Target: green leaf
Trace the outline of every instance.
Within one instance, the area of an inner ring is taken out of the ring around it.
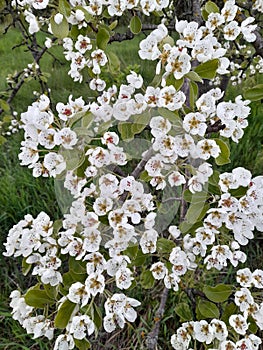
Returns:
[[[75,260],[74,257],[70,257],[69,260],[69,269],[73,271],[76,274],[85,274],[86,272],[86,263],[79,260]]]
[[[132,130],[132,123],[128,122],[121,122],[119,123],[118,124],[118,131],[120,132],[122,140],[129,141],[127,140],[132,140],[134,138],[134,134]]]
[[[210,300],[214,302],[223,302],[227,300],[232,293],[232,287],[231,285],[219,284],[218,285],[214,287],[210,286],[204,286],[203,291],[206,297]]]
[[[206,215],[207,211],[209,208],[210,207],[209,204],[203,203],[201,202],[197,203],[191,203],[188,209],[185,217],[187,222],[191,224],[194,224],[199,221]]]
[[[56,286],[52,286],[49,284],[45,284],[44,287],[44,289],[48,296],[49,297],[52,299],[56,299],[58,292],[58,290]]]
[[[54,321],[55,327],[62,329],[66,328],[67,325],[76,306],[76,305],[77,304],[73,303],[67,299],[63,303],[60,307]]]
[[[29,272],[32,266],[33,265],[26,262],[27,258],[23,258],[22,263],[22,272],[25,277]]]
[[[110,37],[109,31],[104,28],[105,27],[100,27],[97,33],[96,40],[97,45],[99,49],[105,50],[109,41]]]
[[[110,71],[113,73],[118,73],[120,70],[120,61],[118,57],[114,52],[110,51],[108,52],[107,53],[108,63]]]
[[[71,7],[67,0],[59,0],[59,5],[58,9],[60,13],[64,15],[66,17],[70,16],[71,11]]]
[[[165,108],[158,108],[158,113],[163,117],[167,119],[174,125],[178,128],[182,128],[182,121],[177,111],[171,111]]]
[[[133,265],[136,266],[143,266],[143,265],[145,262],[147,258],[147,256],[145,253],[144,255],[141,249],[139,249],[137,253],[136,257],[133,261]]]
[[[131,18],[130,25],[130,29],[133,34],[137,34],[141,32],[142,26],[142,24],[140,18],[138,16],[134,16]]]
[[[223,140],[217,138],[215,139],[214,139],[219,147],[220,147],[221,152],[217,158],[216,157],[215,161],[217,165],[222,165],[230,163],[231,161],[229,157],[230,157],[230,150],[228,146]]]
[[[208,193],[205,191],[204,191],[193,193],[188,189],[186,191],[185,189],[183,196],[185,201],[191,203],[196,203],[194,204],[201,203],[205,203],[208,197]]]
[[[141,284],[144,289],[150,289],[154,286],[155,280],[153,276],[151,271],[147,270],[146,270],[142,272],[140,279]]]
[[[115,29],[118,24],[118,20],[116,20],[112,22],[109,26],[109,28],[111,31]]]
[[[152,178],[153,177],[149,176],[147,171],[145,170],[143,171],[142,171],[139,178],[141,178],[139,179],[145,182],[149,182]]]
[[[151,115],[149,111],[147,111],[141,114],[137,115],[134,116],[134,121],[132,124],[132,128],[131,128],[133,135],[138,134],[142,131],[144,130],[144,129],[148,124],[151,118]]]
[[[175,308],[175,312],[180,318],[180,322],[182,322],[189,321],[193,319],[193,316],[190,308],[188,304],[184,302],[180,302]]]
[[[221,320],[227,324],[225,325],[229,325],[229,317],[234,314],[237,314],[239,311],[239,309],[237,305],[234,304],[236,303],[231,302],[231,303],[226,305],[224,308],[223,315],[222,313]]]
[[[0,107],[4,110],[2,111],[9,112],[10,110],[10,106],[9,105],[5,100],[1,99],[0,102]]]
[[[180,230],[183,234],[191,232],[195,232],[195,231],[199,226],[200,228],[203,224],[202,221],[196,222],[195,224],[189,223],[185,221],[179,224],[179,228]]]
[[[195,103],[198,96],[198,86],[195,82],[191,81],[190,80],[189,89],[190,97],[189,95],[190,105],[190,106],[193,110],[195,107]]]
[[[199,75],[194,71],[191,71],[189,72],[184,76],[195,82],[199,82],[203,83],[203,81]]]
[[[218,6],[213,1],[209,1],[207,2],[206,2],[205,6],[205,10],[206,10],[208,14],[213,13],[218,13],[220,12]]]
[[[219,65],[219,61],[218,59],[215,59],[208,61],[199,65],[195,68],[195,72],[202,78],[206,79],[210,79],[210,80],[214,78],[216,74],[216,70],[217,70]]]
[[[0,135],[0,146],[4,144],[7,140],[4,136]]]
[[[50,298],[46,292],[45,290],[40,290],[40,286],[39,284],[33,287],[28,290],[24,297],[27,305],[37,308],[45,308],[47,304],[52,304],[55,302],[54,299]]]
[[[203,8],[201,11],[202,17],[204,20],[205,21],[207,21],[209,13]]]
[[[220,314],[219,310],[217,306],[211,302],[203,300],[200,300],[197,305],[197,311],[201,316],[201,317],[206,319],[209,318],[219,318]]]
[[[168,86],[173,85],[177,91],[181,88],[184,82],[184,78],[179,79],[175,79],[175,78],[173,74],[171,74],[167,77],[166,81],[166,85]]]
[[[259,84],[250,89],[246,90],[243,95],[244,95],[244,98],[249,100],[252,101],[257,101],[263,99],[263,84]]]
[[[123,253],[123,254],[128,256],[131,260],[134,260],[137,256],[138,250],[138,248],[139,250],[138,245],[134,245],[130,246],[127,248],[126,249]]]
[[[164,238],[159,238],[157,241],[157,249],[158,253],[164,254],[166,253],[170,253],[175,246],[176,246],[175,242],[172,241],[168,239]]]
[[[93,306],[93,315],[92,319],[94,323],[98,330],[99,328],[100,330],[102,323],[102,314],[100,309],[98,305],[94,303]]]
[[[55,23],[54,16],[50,19],[51,28],[52,32],[53,32],[54,36],[60,39],[62,39],[68,36],[69,30],[69,25],[64,15],[61,23],[59,24]]]
[[[94,115],[90,112],[88,112],[84,114],[81,119],[81,126],[85,128],[89,128],[89,127],[93,121],[94,119]]]
[[[81,350],[86,350],[91,348],[91,345],[89,341],[85,338],[80,340],[78,339],[74,339],[75,344],[78,349]]]

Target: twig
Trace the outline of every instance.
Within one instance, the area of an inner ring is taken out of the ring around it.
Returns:
[[[161,321],[164,314],[166,302],[167,301],[169,289],[168,289],[165,287],[162,292],[160,304],[155,316],[156,323],[155,324],[152,330],[148,335],[146,341],[146,345],[148,350],[155,350],[157,344],[160,326]]]

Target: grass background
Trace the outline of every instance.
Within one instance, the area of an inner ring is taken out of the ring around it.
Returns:
[[[54,184],[52,179],[33,178],[29,169],[20,166],[17,156],[23,135],[19,133],[11,137],[0,149],[0,222],[1,234],[0,242],[2,250],[9,229],[28,213],[35,216],[41,211],[46,211],[53,219],[60,218],[60,213],[54,191]],[[27,336],[18,323],[11,318],[8,298],[11,291],[19,286],[26,289],[30,281],[21,275],[19,260],[1,256],[0,265],[1,275],[0,288],[1,292],[0,313],[0,325],[1,329],[0,344],[0,349],[34,349],[51,349],[48,341],[38,339],[34,340]],[[225,165],[222,171],[229,171],[232,167],[243,166],[251,170],[254,175],[263,175],[263,106],[258,102],[253,108],[249,120],[249,126],[245,131],[245,135],[238,145],[231,142],[231,165]],[[75,83],[68,75],[69,64],[63,60],[62,48],[56,47],[51,50],[58,60],[47,54],[40,62],[42,71],[50,74],[49,83],[53,100],[55,103],[59,101],[65,102],[71,93],[75,99],[81,95],[85,97],[92,94],[85,82],[81,84]],[[156,290],[145,297],[142,290],[138,292],[145,300],[145,314],[135,328],[128,328],[125,332],[121,331],[111,339],[110,347],[98,341],[96,345],[97,349],[141,349],[144,341],[144,333],[151,331],[155,310],[159,305],[147,305],[154,295],[159,295],[158,285]],[[2,63],[0,73],[0,92],[6,88],[5,77],[26,67],[32,60],[31,54],[20,45],[21,37],[16,30],[11,30],[5,35],[0,37],[0,55]],[[150,66],[149,62],[143,62],[142,66],[138,66],[139,61],[136,52],[138,45],[139,37],[124,43],[114,43],[110,49],[117,54],[123,67],[129,65],[146,74],[148,83],[152,79]],[[33,90],[40,90],[37,82],[33,80],[23,86],[13,101],[14,108],[20,114],[34,101]],[[262,234],[256,233],[256,237],[247,248],[248,264],[252,269],[262,266]],[[173,311],[178,301],[177,297],[169,300],[165,317],[166,325],[162,324],[159,343],[166,349],[167,340],[170,336],[167,327],[173,330]],[[263,83],[262,75],[245,81],[241,87],[230,87],[226,93],[228,98],[233,100],[240,92],[256,83]],[[42,34],[39,38],[42,43],[45,38]],[[122,344],[121,348],[116,344]]]

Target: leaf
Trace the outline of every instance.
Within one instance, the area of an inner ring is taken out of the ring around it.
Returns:
[[[108,52],[107,53],[108,63],[110,70],[112,73],[116,73],[120,71],[120,61],[118,57],[114,52],[110,51]]]
[[[193,319],[193,316],[190,308],[188,304],[184,302],[180,303],[175,307],[175,312],[180,318],[180,322],[183,322],[188,321]]]
[[[80,340],[78,339],[74,339],[75,344],[78,349],[81,350],[86,350],[91,348],[91,345],[89,341],[85,338]]]
[[[184,78],[179,79],[175,79],[174,75],[172,74],[170,74],[166,79],[166,86],[173,85],[177,91],[181,88],[184,82]]]
[[[199,75],[194,71],[191,71],[189,72],[184,76],[195,82],[199,82],[203,83],[203,81]]]
[[[98,330],[99,328],[100,330],[102,323],[102,314],[100,309],[98,305],[94,303],[93,306],[93,315],[92,319],[94,323]]]
[[[72,149],[65,149],[61,147],[59,151],[59,152],[63,157],[66,162],[67,168],[67,170],[74,170],[78,168],[85,160],[85,155],[83,151],[76,149],[78,148]],[[75,130],[79,137],[79,134],[77,128]]]
[[[112,22],[109,26],[109,28],[111,31],[115,29],[118,24],[118,20],[116,20]]]
[[[134,134],[132,130],[132,123],[128,122],[121,122],[119,123],[118,124],[118,131],[120,132],[122,140],[129,141],[127,140],[132,140],[134,138]]]
[[[200,300],[197,305],[197,312],[199,312],[203,319],[204,318],[214,318],[218,319],[220,315],[220,314],[219,310],[217,306],[211,302],[203,300]]]
[[[139,133],[144,130],[144,129],[148,124],[151,118],[151,115],[149,111],[147,111],[141,114],[137,115],[134,116],[134,123],[132,123],[132,127],[131,130],[134,135]]]
[[[74,257],[70,257],[69,260],[69,269],[73,271],[74,273],[79,274],[85,274],[86,272],[86,266],[85,262],[83,262],[79,260],[75,260]]]
[[[10,107],[9,105],[5,100],[1,99],[0,102],[0,106],[3,111],[8,112],[10,111]]]
[[[180,230],[183,234],[191,232],[194,232],[197,228],[202,226],[203,225],[202,221],[197,222],[193,224],[191,223],[189,223],[185,221],[179,224],[179,228]]]
[[[218,6],[212,1],[208,1],[207,3],[206,1],[205,8],[205,9],[208,14],[213,13],[218,13],[220,12]]]
[[[246,90],[243,95],[244,95],[244,98],[249,100],[252,101],[257,101],[263,99],[263,84],[259,84],[250,89]]]
[[[54,321],[55,327],[62,329],[66,328],[73,312],[77,304],[73,303],[67,299],[67,300],[63,302],[58,311]]]
[[[7,140],[4,136],[0,135],[0,146],[4,144]]]
[[[81,126],[85,128],[88,128],[90,126],[94,119],[94,115],[90,112],[88,112],[84,114],[81,119]]]
[[[153,276],[151,271],[147,270],[142,272],[140,279],[141,284],[144,289],[151,289],[154,285],[155,280]]]
[[[58,9],[60,13],[64,15],[66,17],[70,16],[71,11],[71,7],[67,0],[59,0],[59,5]]]
[[[210,286],[204,286],[203,291],[206,297],[210,300],[214,302],[223,302],[227,300],[232,293],[232,287],[231,285],[219,284],[218,285],[214,287]]]
[[[58,292],[58,290],[56,286],[52,286],[49,284],[45,284],[44,287],[44,289],[48,296],[49,297],[52,299],[56,299]]]
[[[201,11],[202,16],[205,22],[206,21],[207,21],[209,13],[203,8]]]
[[[206,79],[210,79],[210,80],[214,78],[219,65],[219,61],[218,59],[214,59],[203,63],[199,65],[195,68],[195,72],[202,78]]]
[[[100,27],[97,33],[96,39],[97,47],[100,49],[105,50],[109,41],[110,37],[109,31],[104,28],[105,27]]]
[[[28,290],[24,297],[27,305],[37,308],[45,308],[47,304],[52,304],[56,301],[55,300],[49,297],[45,290],[41,290],[40,291],[39,284],[33,287]]]
[[[193,224],[194,224],[202,219],[206,214],[208,209],[209,209],[210,205],[208,204],[203,203],[203,206],[201,201],[198,203],[191,203],[188,209],[185,217],[187,222]]]
[[[223,313],[221,317],[221,320],[227,324],[225,325],[229,325],[229,317],[234,314],[237,314],[239,311],[239,309],[237,305],[234,305],[236,304],[232,302],[228,304],[227,304],[224,309]]]
[[[153,177],[149,176],[147,171],[145,170],[141,172],[139,179],[145,182],[149,182],[152,178]]]
[[[195,107],[195,103],[198,96],[198,86],[195,82],[191,81],[190,80],[189,89],[189,94],[190,92],[189,98],[190,102],[190,106],[193,110]]]
[[[26,262],[27,258],[23,258],[22,263],[22,272],[25,277],[29,272],[32,266],[32,264],[29,264]]]
[[[140,18],[138,16],[134,16],[131,18],[130,25],[130,29],[133,34],[137,34],[141,32],[142,26],[142,24]]]
[[[179,128],[182,128],[182,121],[177,111],[171,111],[165,108],[158,108],[158,113],[163,117],[169,120],[174,125]]]
[[[205,203],[208,197],[208,193],[205,191],[204,191],[193,193],[188,189],[186,191],[185,189],[183,196],[185,201],[191,203]]]
[[[50,19],[51,28],[52,32],[53,32],[54,36],[60,39],[66,38],[69,32],[69,25],[64,15],[62,21],[60,24],[55,23],[54,16]]]
[[[215,139],[214,139],[219,147],[221,151],[219,155],[215,160],[216,164],[218,165],[222,165],[230,163],[231,161],[229,157],[230,157],[230,150],[228,146],[223,140],[217,138]]]
[[[141,249],[139,249],[137,253],[136,257],[133,262],[133,265],[136,266],[142,266],[145,262],[147,258],[147,256],[145,253],[144,255]]]
[[[168,239],[164,238],[159,238],[157,241],[157,249],[158,253],[164,254],[166,253],[170,253],[175,246],[176,246],[175,242],[172,241]]]
[[[134,245],[130,246],[127,248],[126,249],[123,253],[123,254],[128,256],[131,260],[134,260],[136,258],[138,251],[139,247],[138,249],[138,245]]]

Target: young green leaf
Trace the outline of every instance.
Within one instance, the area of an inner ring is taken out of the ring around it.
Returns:
[[[213,303],[205,300],[199,300],[198,304],[197,305],[197,310],[201,317],[205,319],[214,318],[218,319],[220,314],[218,307]]]
[[[218,6],[213,1],[209,1],[207,2],[206,2],[205,6],[205,10],[206,10],[208,14],[213,13],[218,13],[220,12]]]
[[[195,68],[195,72],[202,78],[206,79],[210,79],[210,80],[214,78],[216,74],[216,70],[217,70],[219,65],[219,61],[218,59],[215,59],[208,61],[199,65]]]
[[[249,100],[252,101],[258,101],[262,99],[263,99],[263,84],[258,84],[252,88],[245,91],[243,95],[244,95],[244,98]]]
[[[231,162],[230,157],[230,150],[228,145],[222,140],[217,138],[218,139],[214,139],[219,147],[221,151],[219,155],[215,160],[216,164],[218,165],[222,165],[227,164]]]
[[[130,29],[133,34],[137,34],[141,32],[142,26],[142,24],[140,18],[138,16],[134,16],[131,18],[130,25]]]
[[[232,293],[232,286],[230,285],[220,284],[214,287],[210,286],[204,286],[203,291],[206,297],[210,300],[214,302],[223,302],[227,300]]]
[[[67,299],[63,303],[60,307],[54,321],[55,325],[56,328],[62,329],[66,328],[67,325],[76,306],[76,305],[77,304],[73,303]]]
[[[55,16],[52,16],[50,20],[51,27],[52,33],[53,31],[54,36],[60,39],[62,39],[68,36],[69,30],[69,25],[64,15],[61,23],[57,24],[54,19]]]

